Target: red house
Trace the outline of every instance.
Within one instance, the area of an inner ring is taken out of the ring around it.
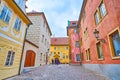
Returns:
[[[83,66],[90,69],[99,72],[97,73],[102,73],[102,74],[107,76],[113,80],[120,80],[119,73],[120,75],[120,0],[84,0],[82,8],[80,14],[78,22],[79,29],[80,43],[81,54],[83,54],[82,58],[82,62]]]
[[[70,63],[73,64],[80,64],[80,59],[81,61],[80,56],[80,52],[79,39],[79,35],[77,25],[77,21],[68,21],[67,32],[68,37],[69,35],[69,48],[70,52],[69,50],[70,54]]]

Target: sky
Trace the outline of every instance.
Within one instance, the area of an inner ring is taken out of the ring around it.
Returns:
[[[27,12],[31,12],[32,10],[40,12],[44,12],[45,15],[50,28],[52,33],[52,36],[57,37],[65,37],[67,36],[67,32],[66,28],[68,24],[68,20],[71,21],[78,20],[80,13],[81,8],[83,1],[84,0],[28,0],[26,4],[28,8],[27,7]]]

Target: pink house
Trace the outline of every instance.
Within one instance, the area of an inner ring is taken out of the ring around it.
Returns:
[[[68,21],[67,32],[67,34],[69,38],[69,48],[70,52],[69,50],[70,54],[70,63],[76,63],[74,64],[78,63],[79,64],[81,59],[80,58],[80,51],[79,40],[79,36],[77,26],[77,21]]]

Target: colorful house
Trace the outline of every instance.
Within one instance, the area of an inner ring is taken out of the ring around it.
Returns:
[[[120,0],[84,0],[82,8],[80,14],[78,24],[79,28],[79,32],[81,45],[80,44],[81,54],[83,54],[82,62],[84,67],[85,67],[92,70],[107,76],[113,80],[120,80],[120,75],[119,77],[120,71]]]
[[[73,64],[80,64],[80,59],[81,61],[80,56],[80,51],[79,38],[79,34],[77,25],[77,21],[68,21],[67,32],[68,37],[69,35],[69,46],[70,50],[69,48],[70,56],[70,63]]]
[[[21,67],[21,71],[22,71],[28,67],[32,68],[37,67],[41,65],[47,64],[48,60],[48,56],[50,48],[50,38],[52,34],[52,33],[49,26],[45,16],[44,12],[39,12],[34,11],[27,13],[27,15],[32,22],[33,24],[29,26],[29,30],[28,28],[26,38],[27,42],[33,43],[31,44],[33,45],[26,43],[25,44],[26,46],[24,48],[23,59]]]
[[[16,75],[19,73],[20,64],[22,52],[24,40],[26,32],[26,30],[31,23],[31,22],[28,18],[25,13],[25,2],[27,1],[23,0],[2,0],[0,6],[0,80],[6,78]]]
[[[61,64],[69,63],[69,52],[68,39],[67,37],[52,37],[51,40],[50,52],[49,57],[49,63],[52,64],[52,60],[55,61],[55,59],[58,59]]]

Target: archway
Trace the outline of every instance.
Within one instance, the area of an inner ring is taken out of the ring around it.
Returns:
[[[54,55],[54,60],[55,64],[60,64],[60,56],[57,54]]]
[[[30,67],[35,65],[35,57],[36,55],[34,51],[30,50],[29,49],[26,53],[26,55],[24,67]]]

